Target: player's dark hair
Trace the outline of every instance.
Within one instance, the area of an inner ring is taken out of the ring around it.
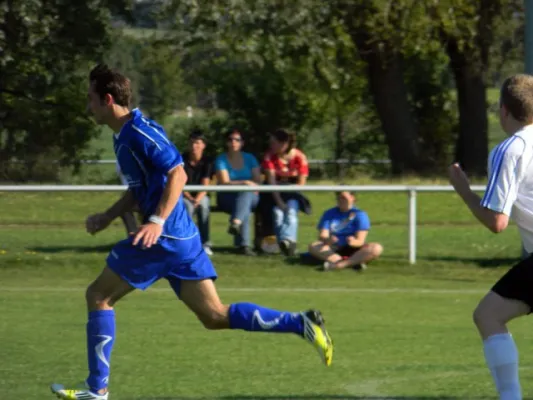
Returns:
[[[501,89],[500,98],[501,105],[503,105],[516,121],[523,123],[529,123],[533,122],[533,76],[525,74],[516,74],[506,79],[503,84]]]
[[[296,143],[296,135],[294,132],[290,132],[284,129],[277,129],[270,135],[274,138],[279,142],[288,144],[286,152],[287,153],[293,149],[295,147]]]
[[[89,75],[89,79],[95,91],[99,96],[103,100],[107,94],[112,96],[116,104],[125,107],[130,107],[132,95],[131,88],[131,83],[129,79],[119,72],[111,68],[105,64],[99,64],[92,69]]]

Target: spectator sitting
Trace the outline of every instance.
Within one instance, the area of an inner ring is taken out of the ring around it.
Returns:
[[[218,156],[215,161],[215,168],[218,184],[227,185],[247,185],[254,186],[259,184],[261,179],[259,165],[256,159],[252,154],[241,151],[244,142],[241,133],[236,130],[231,130],[227,136],[227,152]],[[259,198],[257,192],[217,192],[217,203],[220,209],[230,215],[230,225],[227,233],[234,235],[234,245],[240,248],[243,253],[247,255],[256,255],[251,247],[249,219],[252,212],[257,206]]]
[[[205,137],[201,131],[193,131],[189,136],[189,151],[183,154],[184,167],[187,177],[187,185],[209,185],[212,174],[212,160],[205,156],[204,152],[206,145],[206,141]],[[204,251],[210,256],[213,254],[209,240],[210,199],[206,191],[196,192],[192,192],[184,191],[184,203],[189,214],[192,218],[197,214],[197,222]]]
[[[309,251],[312,256],[324,262],[323,267],[324,271],[333,270],[338,270],[350,267],[357,270],[362,270],[366,268],[366,263],[379,257],[384,249],[377,243],[366,243],[366,239],[370,226],[369,218],[365,212],[355,207],[355,195],[347,191],[337,192],[337,206],[326,211],[323,215],[318,225],[319,235],[319,240],[309,245]]]
[[[304,153],[295,147],[295,134],[279,129],[272,133],[270,140],[270,149],[265,155],[262,165],[269,185],[305,185],[309,172],[308,162]],[[294,255],[297,245],[298,221],[298,212],[301,208],[302,200],[309,202],[301,194],[293,192],[274,192],[271,196],[273,203],[267,210],[273,215],[274,230],[280,248],[285,255]]]

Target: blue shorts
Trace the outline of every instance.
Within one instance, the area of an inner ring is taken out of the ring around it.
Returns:
[[[180,280],[199,280],[210,279],[215,280],[217,276],[215,269],[210,259],[203,249],[199,235],[190,239],[179,240],[162,237],[151,248],[143,249],[141,245],[132,246],[133,237],[121,241],[114,246],[107,258],[108,267],[134,288],[144,290],[161,278],[166,278],[179,298]]]

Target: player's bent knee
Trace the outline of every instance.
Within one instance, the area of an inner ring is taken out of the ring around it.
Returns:
[[[198,318],[205,328],[209,330],[213,330],[228,329],[229,327],[228,309],[229,307],[221,305],[220,307],[213,308],[207,311],[200,313],[196,314]]]
[[[375,258],[379,257],[383,252],[383,247],[381,244],[377,243],[371,243],[371,248],[370,248],[372,256]]]
[[[109,303],[109,299],[105,296],[96,288],[94,284],[88,286],[86,293],[86,301],[87,305],[90,310],[101,310],[108,309],[112,308]]]

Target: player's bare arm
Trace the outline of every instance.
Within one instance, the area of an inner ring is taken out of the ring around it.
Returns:
[[[161,199],[156,210],[156,214],[151,216],[148,223],[141,226],[133,241],[133,245],[137,245],[141,240],[144,247],[149,248],[156,243],[162,233],[164,223],[175,207],[182,193],[187,180],[187,175],[182,165],[178,165],[169,172],[167,176],[167,183],[163,191]]]
[[[481,198],[471,190],[469,181],[465,173],[458,164],[452,164],[449,168],[449,178],[452,185],[457,193],[468,207],[474,216],[486,227],[491,231],[498,234],[507,228],[509,220],[509,216],[503,213],[494,211],[481,205]]]
[[[131,211],[135,208],[136,202],[131,191],[127,190],[121,198],[110,207],[107,211],[89,216],[86,221],[86,229],[88,233],[94,234],[107,228],[112,221],[126,212]]]

